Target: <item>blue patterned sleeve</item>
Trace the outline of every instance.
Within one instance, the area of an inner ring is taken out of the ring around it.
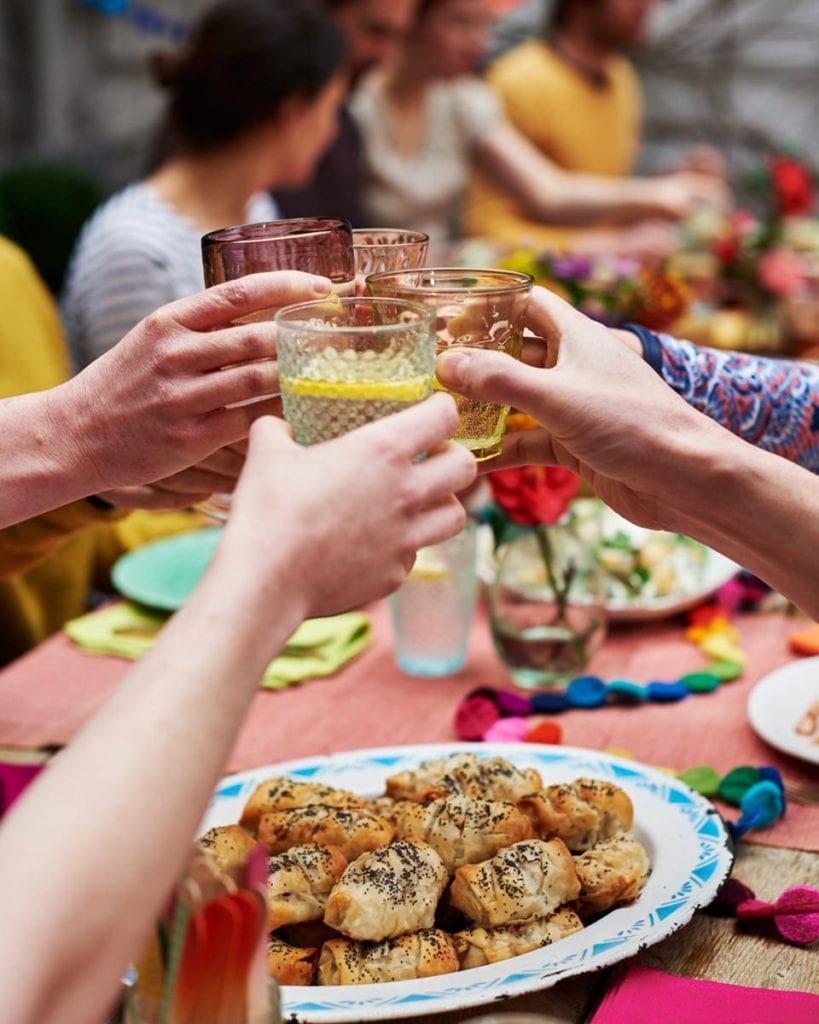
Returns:
[[[637,330],[647,359],[669,385],[691,405],[750,443],[780,455],[814,472],[819,472],[819,364],[757,357],[737,352],[725,352],[699,347],[690,342],[643,330]]]

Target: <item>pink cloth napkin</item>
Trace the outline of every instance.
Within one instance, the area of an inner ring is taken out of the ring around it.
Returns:
[[[815,1024],[819,1019],[819,996],[801,992],[760,989],[677,977],[658,970],[634,964],[626,968],[610,987],[592,1020],[592,1024],[655,1024],[662,1020],[680,1024],[796,1024]]]
[[[0,762],[0,817],[20,795],[26,787],[43,768],[44,764],[24,764]]]

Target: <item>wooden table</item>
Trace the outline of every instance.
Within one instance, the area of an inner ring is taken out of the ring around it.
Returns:
[[[386,610],[380,605],[373,608],[374,640],[369,650],[331,679],[312,681],[283,692],[258,693],[229,761],[233,770],[297,757],[375,745],[453,740],[452,714],[460,697],[477,685],[509,685],[494,655],[484,619],[479,615],[471,640],[469,663],[463,675],[439,680],[411,680],[395,669]],[[598,748],[627,747],[643,762],[683,768],[706,758],[722,772],[739,763],[775,763],[790,780],[819,784],[819,772],[766,746],[749,730],[743,709],[748,692],[760,676],[791,659],[786,635],[801,624],[778,615],[737,617],[750,665],[743,679],[708,696],[690,698],[680,706],[571,712],[561,717],[566,744]],[[64,637],[56,637],[0,674],[0,745],[23,751],[67,740],[116,685],[129,666],[119,659],[89,656],[75,649]],[[816,949],[798,949],[727,920],[698,913],[690,924],[637,956],[638,962],[680,975],[744,985],[819,992]],[[791,806],[785,821],[740,843],[734,874],[764,899],[773,900],[789,885],[819,885],[819,807]],[[698,668],[702,657],[684,640],[681,621],[614,630],[592,668],[608,679],[617,675],[644,681]],[[598,972],[559,983],[552,988],[487,1008],[413,1018],[431,1024],[473,1019],[491,1010],[534,1012],[546,1023],[584,1022],[605,990],[611,972]],[[689,715],[704,723],[686,734],[683,725]]]

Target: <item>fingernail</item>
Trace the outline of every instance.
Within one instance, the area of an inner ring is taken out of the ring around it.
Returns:
[[[437,359],[437,371],[439,376],[442,369],[450,381],[458,382],[464,375],[470,357],[469,353],[462,349],[446,351],[440,354]]]
[[[318,296],[325,296],[332,290],[332,283],[328,278],[317,276],[312,277],[312,289],[314,294]]]

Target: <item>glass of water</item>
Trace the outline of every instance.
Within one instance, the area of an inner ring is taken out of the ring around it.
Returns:
[[[440,544],[419,550],[414,567],[407,578],[389,599],[394,631],[396,663],[408,675],[432,677],[448,675],[458,671],[465,665],[469,633],[474,615],[477,593],[476,550],[476,526],[470,522],[461,533]]]
[[[298,442],[307,445],[331,439],[368,422],[396,412],[429,397],[433,391],[436,346],[432,328],[433,313],[424,306],[402,300],[356,297],[309,302],[284,308],[276,316],[279,375],[284,414]]]

